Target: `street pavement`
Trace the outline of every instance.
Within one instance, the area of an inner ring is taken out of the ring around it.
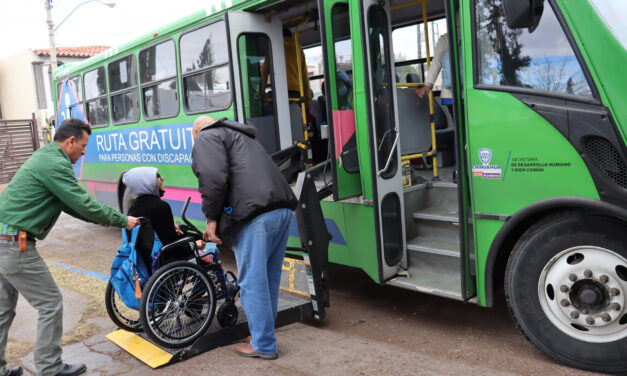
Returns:
[[[279,358],[271,361],[243,358],[233,352],[234,345],[225,346],[199,355],[186,361],[154,370],[110,342],[105,335],[116,329],[103,310],[91,312],[87,307],[93,304],[93,292],[82,293],[76,282],[62,282],[65,277],[92,281],[99,286],[105,286],[103,281],[54,266],[54,274],[61,286],[64,298],[64,333],[70,333],[80,325],[89,324],[95,330],[89,336],[63,346],[63,361],[87,363],[89,375],[342,375],[549,375],[589,375],[593,374],[562,366],[548,359],[527,342],[514,326],[501,300],[493,310],[432,296],[375,284],[364,273],[354,269],[331,266],[331,305],[324,321],[312,320],[283,327],[277,330]],[[107,274],[120,240],[120,230],[85,223],[63,214],[48,238],[38,243],[38,249],[48,263],[60,262],[81,270]],[[37,313],[25,302],[20,300],[10,340],[33,345]],[[10,365],[23,364],[27,375],[34,375],[32,346],[28,352],[8,359]],[[235,267],[232,255],[223,254],[224,267],[233,271]]]

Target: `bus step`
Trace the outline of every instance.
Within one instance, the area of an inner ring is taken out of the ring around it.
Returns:
[[[458,214],[456,209],[448,209],[440,207],[430,207],[421,209],[413,213],[413,218],[419,220],[427,220],[457,223],[459,222]]]
[[[419,252],[437,254],[445,256],[460,258],[460,252],[459,241],[454,241],[447,239],[448,240],[434,238],[430,238],[418,236],[408,241],[407,246],[408,252]]]
[[[446,255],[431,253],[413,252],[408,252],[408,271],[409,276],[398,276],[388,281],[387,284],[407,289],[445,297],[458,300],[463,300],[461,292],[460,261],[460,257],[451,257]]]

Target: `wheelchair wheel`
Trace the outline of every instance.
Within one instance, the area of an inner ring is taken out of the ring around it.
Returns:
[[[232,326],[236,324],[238,319],[238,310],[234,302],[230,299],[226,299],[223,303],[218,310],[217,314],[216,314],[219,325],[224,328]]]
[[[109,281],[106,288],[105,299],[105,304],[107,312],[112,321],[121,329],[131,332],[138,332],[142,331],[142,328],[140,320],[140,315],[138,311],[128,307],[125,305],[118,295],[110,281]]]
[[[216,307],[215,288],[213,283],[205,271],[195,264],[185,261],[178,261],[166,265],[153,274],[145,286],[140,303],[140,319],[145,333],[157,343],[165,347],[178,348],[190,345],[199,337],[205,333],[212,321]]]

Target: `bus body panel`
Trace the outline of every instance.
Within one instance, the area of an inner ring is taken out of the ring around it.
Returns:
[[[362,269],[373,281],[380,283],[377,258],[376,239],[374,228],[374,208],[367,205],[337,201],[329,201],[323,200],[321,203],[327,227],[332,236],[329,246],[329,261],[335,263]],[[288,246],[301,247],[295,222],[293,220]]]
[[[624,104],[627,96],[627,75],[625,75],[625,62],[627,62],[627,49],[618,40],[598,14],[596,10],[588,0],[555,0],[559,6],[565,19],[568,24],[573,35],[593,77],[602,100],[603,104],[609,108],[612,114],[624,141],[627,140],[627,108]]]
[[[585,163],[573,145],[548,121],[510,93],[478,88],[474,85],[463,85],[463,95],[467,146],[466,155],[471,194],[478,305],[486,305],[486,261],[495,236],[504,223],[502,218],[506,218],[539,201],[554,197],[572,196],[599,199],[598,190]],[[475,83],[472,38],[472,14],[470,2],[462,2],[462,60],[463,82]],[[545,12],[552,9],[545,5]]]

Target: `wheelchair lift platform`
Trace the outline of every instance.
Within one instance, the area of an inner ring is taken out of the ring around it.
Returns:
[[[185,360],[215,348],[232,344],[245,339],[249,334],[248,325],[245,314],[238,299],[236,303],[239,313],[237,324],[230,327],[222,328],[215,317],[207,332],[196,340],[192,345],[182,348],[166,348],[155,343],[142,332],[134,333],[119,329],[110,333],[105,337],[152,368],[156,368]],[[280,296],[276,324],[276,328],[312,318],[314,314],[311,300],[282,292]]]
[[[329,307],[329,299],[327,281],[328,247],[331,236],[327,230],[315,185],[311,174],[302,171],[299,175],[294,191],[299,199],[295,212],[298,225],[302,248],[288,248],[289,252],[298,254],[296,256],[286,255],[283,266],[277,318],[275,324],[276,328],[314,318],[321,319],[325,317],[325,307]],[[222,328],[215,317],[207,331],[191,345],[183,348],[167,348],[155,343],[142,332],[134,333],[120,329],[110,333],[105,337],[152,368],[156,368],[185,360],[215,348],[235,343],[244,339],[249,335],[248,325],[245,314],[238,299],[236,303],[238,310],[238,321],[233,326]],[[216,312],[224,301],[217,301]]]

